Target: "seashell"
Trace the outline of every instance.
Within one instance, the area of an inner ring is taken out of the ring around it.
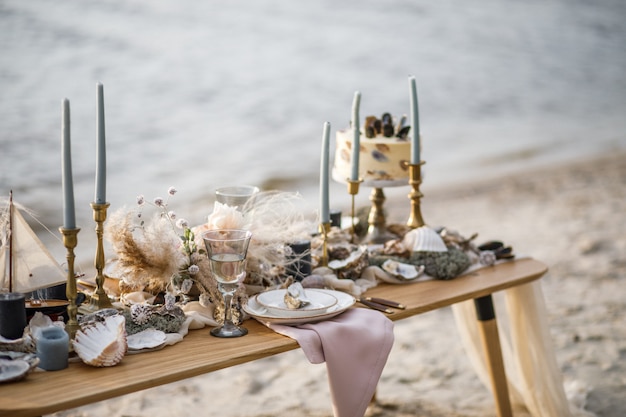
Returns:
[[[164,344],[166,340],[166,334],[162,331],[150,328],[134,334],[127,337],[128,350],[133,350],[150,349],[158,347]]]
[[[404,238],[403,241],[406,246],[412,248],[412,251],[417,252],[447,252],[448,250],[441,236],[433,229],[427,226],[423,226],[412,230],[407,233]]]
[[[381,268],[394,277],[399,278],[405,280],[411,280],[417,278],[423,271],[424,267],[422,266],[418,269],[414,265],[402,263],[391,259],[389,259],[382,264]]]
[[[408,136],[410,130],[410,126],[403,126],[400,130],[399,128],[397,135],[396,133],[396,137],[397,137],[400,139],[406,140]]]
[[[340,279],[350,279],[355,280],[359,278],[363,269],[369,266],[368,253],[365,246],[360,246],[345,259],[339,260],[333,260],[328,263],[328,267],[334,271]]]
[[[288,286],[287,290],[285,291],[284,300],[285,303],[289,309],[298,309],[306,305],[310,304],[310,301],[306,295],[303,286],[300,282],[296,282]]]
[[[135,304],[130,307],[131,318],[134,323],[141,325],[147,323],[152,315],[153,314],[151,306],[146,305],[142,304]]]
[[[30,365],[27,361],[21,360],[14,360],[0,359],[0,383],[15,381],[19,380],[25,377],[31,369]]]
[[[390,147],[386,144],[378,143],[380,144],[376,144],[375,146],[377,150],[383,153],[387,153],[390,152]]]
[[[77,331],[73,344],[74,349],[83,362],[89,365],[97,367],[104,367],[113,366],[117,364],[122,360],[128,349],[124,316],[118,314],[105,317],[103,321],[99,322],[94,322],[82,327]]]
[[[378,150],[372,150],[371,155],[376,161],[381,162],[383,163],[388,161],[388,157],[383,153]]]

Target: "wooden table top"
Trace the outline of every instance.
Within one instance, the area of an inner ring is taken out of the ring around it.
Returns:
[[[22,381],[0,385],[0,416],[14,417],[43,415],[92,403],[199,375],[295,349],[300,346],[293,339],[277,334],[254,320],[247,320],[244,325],[250,333],[242,338],[222,339],[211,336],[208,329],[193,330],[179,343],[154,352],[128,355],[117,366],[106,368],[95,368],[81,363],[71,363],[67,369],[51,372],[32,372]],[[406,310],[397,310],[388,316],[391,320],[398,320],[530,282],[539,278],[548,270],[542,262],[531,259],[522,259],[487,268],[447,281],[427,281],[404,285],[381,284],[367,292],[366,296],[379,297],[400,302],[406,306]]]

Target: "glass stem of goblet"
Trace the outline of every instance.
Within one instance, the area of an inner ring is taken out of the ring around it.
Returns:
[[[232,321],[232,312],[231,308],[234,291],[229,284],[228,286],[220,284],[223,296],[224,306],[224,326],[228,328],[234,326],[234,324]]]

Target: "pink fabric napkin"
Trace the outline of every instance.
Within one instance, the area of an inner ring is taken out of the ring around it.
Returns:
[[[274,331],[297,340],[309,361],[314,364],[326,362],[333,409],[335,417],[363,417],[371,400],[394,341],[393,322],[380,312],[361,308],[354,308],[325,321],[291,326],[267,324]]]

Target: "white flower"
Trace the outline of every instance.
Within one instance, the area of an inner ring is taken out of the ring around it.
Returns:
[[[169,211],[168,213],[168,217],[172,220],[176,219],[176,213],[173,211]]]
[[[143,195],[138,195],[136,198],[137,204],[141,206],[142,205],[145,203],[145,200]]]
[[[176,221],[176,226],[179,228],[183,229],[187,227],[188,227],[188,223],[185,219],[181,218]]]
[[[154,204],[159,207],[162,207],[164,204],[164,200],[160,197],[158,197],[154,199]]]
[[[236,207],[232,207],[225,204],[220,203],[216,201],[214,204],[214,212],[208,216],[208,228],[212,230],[215,229],[245,229],[246,221],[242,212],[238,211]]]
[[[173,294],[169,293],[166,293],[164,297],[165,305],[165,306],[167,310],[171,310],[174,308],[176,300],[176,298]]]
[[[172,195],[176,194],[177,190],[176,188],[172,187],[171,186],[168,190],[168,194],[174,196]]]
[[[185,294],[187,294],[191,289],[193,285],[193,280],[189,279],[185,279],[182,283],[181,288],[181,292]]]
[[[195,265],[190,265],[187,271],[191,275],[196,275],[199,271],[200,270],[199,266],[194,264]]]

